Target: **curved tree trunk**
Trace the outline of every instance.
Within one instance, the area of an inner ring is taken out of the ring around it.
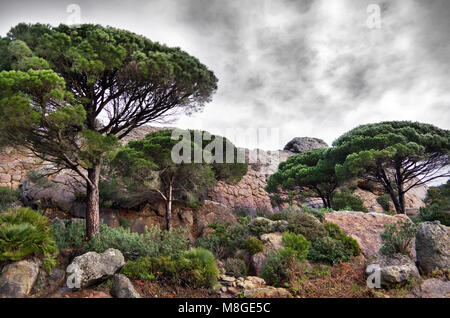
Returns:
[[[93,239],[93,238],[99,234],[99,225],[100,221],[99,210],[99,191],[98,187],[100,175],[101,164],[97,164],[88,169],[88,178],[92,184],[88,183],[87,188],[87,199],[86,222],[86,233],[89,240]]]

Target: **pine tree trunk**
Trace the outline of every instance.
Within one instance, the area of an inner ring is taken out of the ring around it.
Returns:
[[[166,207],[166,226],[167,230],[170,230],[171,228],[172,216],[172,184],[170,184],[169,187],[169,191],[167,196]]]
[[[99,191],[98,187],[100,175],[101,164],[97,164],[88,170],[88,177],[92,184],[92,185],[88,184],[87,189],[87,200],[86,223],[86,231],[89,241],[99,234],[99,225],[100,221],[99,210]]]

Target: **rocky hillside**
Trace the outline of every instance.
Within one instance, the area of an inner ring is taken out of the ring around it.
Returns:
[[[230,184],[220,181],[208,194],[208,200],[222,204],[228,208],[245,207],[252,211],[259,209],[274,213],[278,208],[273,208],[271,202],[269,194],[264,190],[269,176],[274,173],[281,162],[286,161],[289,156],[309,150],[319,148],[327,148],[328,146],[325,142],[319,139],[307,137],[296,137],[285,146],[284,150],[270,151],[244,149],[249,166],[248,173],[236,184]],[[73,209],[73,203],[75,199],[75,192],[79,190],[81,185],[74,181],[73,177],[66,172],[55,175],[52,179],[57,186],[49,187],[37,186],[27,179],[29,172],[38,169],[51,169],[51,166],[26,151],[8,149],[0,154],[0,186],[9,187],[14,189],[21,188],[22,196],[28,204],[34,204],[43,200],[55,206],[68,212]],[[376,201],[383,191],[375,186],[366,184],[362,182],[358,182],[354,193],[362,199],[367,210],[373,212],[383,212],[382,206]],[[426,194],[426,186],[410,190],[406,196],[406,208],[412,213],[416,213],[419,208],[424,206],[423,200]],[[165,128],[145,126],[133,131],[123,142],[142,138],[148,133]],[[322,206],[321,199],[311,197],[297,203],[316,208]]]

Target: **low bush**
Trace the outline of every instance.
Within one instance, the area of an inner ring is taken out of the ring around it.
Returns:
[[[186,279],[189,284],[194,287],[213,287],[217,282],[218,271],[217,264],[216,260],[213,254],[209,251],[205,249],[200,248],[196,248],[185,252],[181,258],[189,260],[187,275],[188,279]]]
[[[362,199],[352,193],[348,191],[344,191],[342,192],[338,192],[333,196],[332,205],[333,209],[336,210],[344,210],[355,211],[368,212],[367,208],[364,207]]]
[[[265,219],[254,219],[248,226],[250,233],[258,237],[259,237],[264,234],[267,234],[272,232],[272,227],[269,221]]]
[[[237,224],[235,224],[228,222],[221,224],[216,223],[210,226],[215,230],[207,237],[201,237],[196,240],[195,245],[197,247],[201,247],[211,251],[219,259],[225,259],[233,256],[236,250],[244,247],[244,242],[249,236],[248,224],[250,223],[251,217],[240,217]]]
[[[289,224],[288,227],[288,231],[297,234],[302,234],[308,241],[313,242],[319,238],[327,235],[327,232],[323,224],[322,224],[314,217],[308,214],[300,212],[301,213],[296,213],[290,216],[288,220]]]
[[[237,258],[227,258],[223,263],[223,264],[225,271],[228,275],[232,275],[236,277],[243,277],[247,276],[248,271],[247,270],[247,266],[245,262],[241,259]]]
[[[122,227],[113,228],[101,223],[99,236],[87,243],[85,239],[85,221],[81,220],[76,222],[70,221],[65,228],[59,225],[53,225],[54,236],[57,243],[60,248],[75,247],[85,251],[94,251],[100,253],[109,248],[115,248],[121,251],[127,259],[134,259],[140,256],[153,256],[160,255],[177,256],[187,249],[189,245],[188,237],[185,235],[187,230],[183,228],[174,228],[169,231],[163,231],[154,225],[146,229],[145,234],[134,233]]]
[[[210,251],[199,248],[185,251],[177,257],[168,256],[146,257],[142,257],[134,261],[128,261],[122,270],[122,273],[132,279],[151,280],[156,278],[161,281],[175,285],[185,286],[193,288],[210,287],[217,283],[218,270],[216,261],[213,255]]]
[[[276,251],[274,251],[269,253],[267,260],[263,268],[262,273],[262,277],[268,285],[277,286],[281,285],[289,280],[289,276],[289,270],[288,270],[290,262],[292,262],[292,258],[283,255]]]
[[[448,226],[450,226],[450,208],[444,209],[442,209],[439,205],[435,204],[428,206],[420,209],[419,216],[420,220],[423,221],[438,221],[442,224]]]
[[[341,241],[327,236],[320,238],[313,242],[308,254],[308,259],[315,262],[324,262],[329,264],[333,264],[338,263],[342,261],[345,262],[349,260],[351,256],[350,250],[346,249],[344,245]]]
[[[404,221],[406,222],[390,223],[384,225],[385,229],[381,234],[381,238],[383,243],[382,247],[380,248],[380,252],[385,255],[391,255],[397,253],[399,253],[410,256],[411,254],[410,248],[412,241],[415,236],[416,232],[416,227],[413,223],[409,221]]]
[[[9,208],[11,204],[19,200],[20,199],[19,192],[8,187],[0,187],[0,212]]]
[[[122,269],[121,272],[125,275],[131,279],[136,280],[154,280],[155,276],[152,272],[152,262],[151,258],[147,256],[148,257],[141,257],[133,261],[128,261]]]
[[[347,236],[339,227],[338,225],[331,223],[327,223],[326,222],[325,227],[328,233],[328,236],[334,239],[341,241],[346,249],[352,254],[350,255],[356,256],[360,255],[361,251],[361,250],[357,241],[351,237]]]
[[[389,194],[384,194],[376,198],[377,203],[379,203],[381,207],[382,207],[385,212],[389,212],[390,210],[390,205],[391,199]]]
[[[285,249],[280,250],[280,254],[285,258],[294,258],[298,261],[303,261],[306,259],[311,243],[301,234],[296,234],[289,232],[285,232],[282,237],[282,243]]]
[[[51,231],[49,220],[38,212],[28,208],[20,208],[16,210],[8,210],[7,212],[0,214],[0,261],[18,261],[30,256],[35,256],[41,258],[43,262],[43,268],[49,270],[56,265],[56,256],[58,252],[58,248]]]
[[[253,255],[263,251],[264,247],[263,242],[255,237],[250,237],[246,239],[243,244],[243,248],[248,251],[250,255]]]

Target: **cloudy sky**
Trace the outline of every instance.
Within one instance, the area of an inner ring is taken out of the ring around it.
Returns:
[[[450,129],[450,0],[392,0],[388,1],[364,0],[187,0],[105,1],[20,1],[0,2],[0,35],[4,36],[10,28],[20,22],[37,22],[55,24],[72,22],[74,12],[67,12],[68,5],[75,2],[81,10],[81,23],[97,23],[126,29],[171,46],[177,46],[194,55],[214,71],[219,79],[219,90],[203,112],[192,117],[181,116],[173,125],[183,128],[205,129],[214,133],[237,132],[226,135],[240,146],[281,149],[292,137],[307,136],[322,138],[329,144],[341,134],[361,124],[386,120],[415,120],[434,124],[442,128]],[[238,139],[239,128],[271,128],[278,137],[257,143],[251,139]],[[381,20],[378,26],[377,11],[379,7]]]

